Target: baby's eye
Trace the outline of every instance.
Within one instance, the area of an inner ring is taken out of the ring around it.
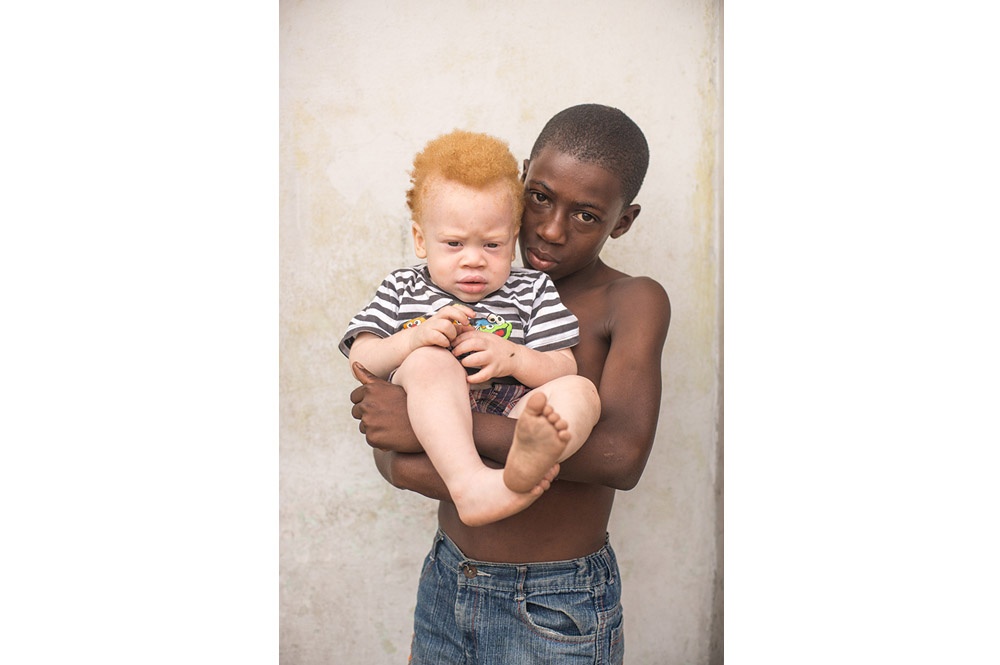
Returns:
[[[495,249],[497,248],[501,245],[498,243],[492,242],[494,243],[488,243],[487,242],[486,247],[490,249]]]
[[[448,241],[447,244],[450,247],[457,247],[461,246],[461,243],[457,241]]]

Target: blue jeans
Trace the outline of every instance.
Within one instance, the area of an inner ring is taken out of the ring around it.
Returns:
[[[445,534],[439,530],[424,563],[418,591],[411,659],[412,665],[622,665],[624,650],[622,608],[620,602],[621,579],[615,555],[609,543],[593,554],[573,561],[506,565],[469,560]]]

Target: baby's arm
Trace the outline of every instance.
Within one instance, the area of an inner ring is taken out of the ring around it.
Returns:
[[[423,346],[433,345],[448,348],[458,335],[459,330],[455,324],[468,325],[468,317],[475,316],[471,309],[461,305],[449,305],[439,310],[420,324],[400,330],[388,337],[382,338],[367,332],[359,333],[351,347],[349,357],[350,363],[359,362],[379,378],[386,378],[414,350]]]
[[[458,357],[471,354],[461,360],[465,367],[480,368],[480,371],[467,377],[470,383],[481,383],[497,377],[512,376],[529,388],[537,387],[560,376],[571,375],[577,373],[577,365],[571,350],[539,351],[484,332],[472,330],[459,335],[454,341],[453,352]]]
[[[518,362],[517,367],[511,374],[519,381],[529,388],[538,387],[558,377],[576,374],[577,366],[574,355],[570,349],[563,349],[545,352],[532,349],[522,345],[512,344],[515,348],[515,358]]]

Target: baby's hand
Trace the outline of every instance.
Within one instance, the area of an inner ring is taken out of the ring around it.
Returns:
[[[457,303],[443,307],[418,325],[411,328],[411,349],[432,345],[447,348],[451,346],[452,342],[464,329],[469,327],[469,318],[476,316],[472,309]]]
[[[460,360],[464,367],[479,368],[478,372],[468,376],[469,383],[482,383],[497,377],[515,375],[519,360],[518,345],[497,335],[473,329],[462,333],[455,338],[453,344],[453,353],[457,357],[469,354]]]

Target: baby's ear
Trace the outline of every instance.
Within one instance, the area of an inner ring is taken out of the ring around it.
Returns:
[[[418,224],[414,222],[411,227],[414,243],[414,250],[417,258],[424,259],[427,257],[427,253],[426,249],[424,236],[421,228]]]
[[[626,207],[620,216],[615,226],[610,235],[611,238],[617,238],[625,234],[631,227],[633,223],[638,216],[641,210],[641,205],[634,204]]]

